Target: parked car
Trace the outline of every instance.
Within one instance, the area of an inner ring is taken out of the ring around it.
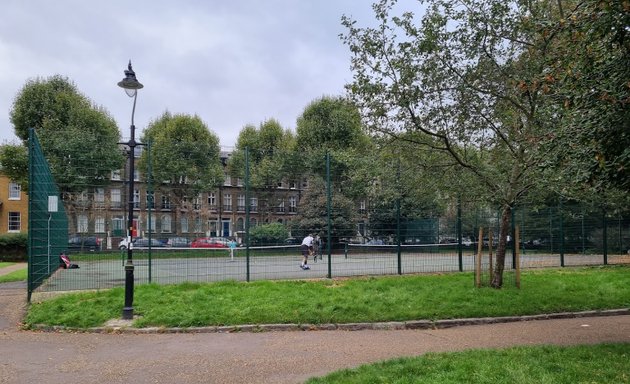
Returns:
[[[81,252],[86,251],[93,252],[101,250],[101,243],[99,238],[92,236],[88,237],[74,236],[69,238],[67,247],[68,252]]]
[[[134,238],[132,242],[134,248],[149,248],[149,243],[151,248],[160,248],[165,247],[165,244],[157,239],[152,238],[150,244],[148,238]],[[128,248],[127,240],[125,237],[119,244],[118,249],[123,250]]]
[[[290,238],[285,239],[284,243],[287,245],[297,245],[301,244],[301,240],[292,237]]]
[[[205,238],[199,238],[192,241],[190,247],[193,248],[228,248],[227,242],[225,238],[203,237]]]
[[[192,242],[190,239],[183,237],[172,237],[167,240],[166,245],[166,246],[171,247],[179,248],[190,247]]]

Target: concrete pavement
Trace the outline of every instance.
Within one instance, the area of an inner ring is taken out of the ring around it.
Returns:
[[[396,357],[420,355],[429,352],[457,351],[474,348],[502,348],[518,345],[554,344],[558,345],[591,344],[607,342],[630,342],[630,315],[557,319],[464,326],[442,329],[414,330],[308,331],[274,332],[161,334],[44,332],[22,331],[19,327],[25,305],[26,291],[24,283],[0,284],[0,383],[18,384],[45,381],[49,384],[89,383],[93,384],[128,383],[299,383],[313,376],[320,376],[336,370]]]

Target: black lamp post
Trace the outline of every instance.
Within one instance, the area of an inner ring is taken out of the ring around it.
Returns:
[[[122,318],[128,320],[133,319],[134,274],[133,257],[133,245],[132,241],[133,231],[134,186],[134,180],[135,166],[134,162],[135,152],[135,148],[138,144],[135,141],[135,131],[134,118],[137,95],[137,91],[144,86],[137,80],[130,61],[129,60],[128,69],[124,71],[125,77],[122,81],[118,82],[118,86],[124,88],[128,96],[134,98],[131,118],[130,135],[130,139],[126,144],[129,148],[128,159],[129,165],[128,188],[128,215],[127,238],[127,260],[125,266],[125,301],[122,313]]]

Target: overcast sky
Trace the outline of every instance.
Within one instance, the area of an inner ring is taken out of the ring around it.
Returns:
[[[218,135],[222,146],[234,146],[239,131],[247,124],[257,125],[270,118],[275,118],[286,128],[295,129],[297,118],[310,102],[324,95],[344,95],[343,85],[351,81],[349,50],[338,37],[344,30],[339,20],[343,14],[358,20],[360,25],[374,24],[372,0],[242,0],[174,1],[152,0],[132,1],[2,0],[0,4],[0,143],[16,140],[9,115],[15,97],[28,79],[59,74],[67,77],[76,84],[80,92],[108,111],[116,121],[124,138],[128,138],[132,101],[116,83],[121,80],[130,58],[138,79],[145,86],[138,95],[135,119],[136,128],[141,132],[149,122],[168,110],[172,113],[198,114],[213,132]]]

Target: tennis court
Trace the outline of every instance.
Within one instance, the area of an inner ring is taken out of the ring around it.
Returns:
[[[463,250],[461,259],[452,245],[430,244],[426,245],[406,245],[399,248],[395,245],[379,246],[359,245],[336,251],[329,257],[325,253],[320,261],[309,258],[310,270],[302,270],[299,266],[302,258],[298,246],[250,247],[250,256],[246,258],[246,249],[239,248],[232,259],[227,250],[204,250],[185,248],[180,249],[138,250],[134,252],[134,275],[136,284],[148,283],[169,284],[188,282],[212,282],[230,280],[244,281],[300,279],[321,279],[329,277],[344,277],[370,275],[386,275],[470,271],[474,271],[475,261],[474,251],[471,246]],[[72,261],[79,265],[80,269],[59,269],[43,284],[38,288],[38,292],[105,289],[124,285],[125,276],[124,265],[126,253],[94,253],[76,256]],[[558,254],[530,253],[521,256],[522,268],[553,267],[562,265]],[[601,255],[565,255],[565,265],[596,265],[603,264]],[[609,256],[609,263],[630,263],[629,255]],[[506,270],[512,269],[512,256],[510,252],[506,256]]]

